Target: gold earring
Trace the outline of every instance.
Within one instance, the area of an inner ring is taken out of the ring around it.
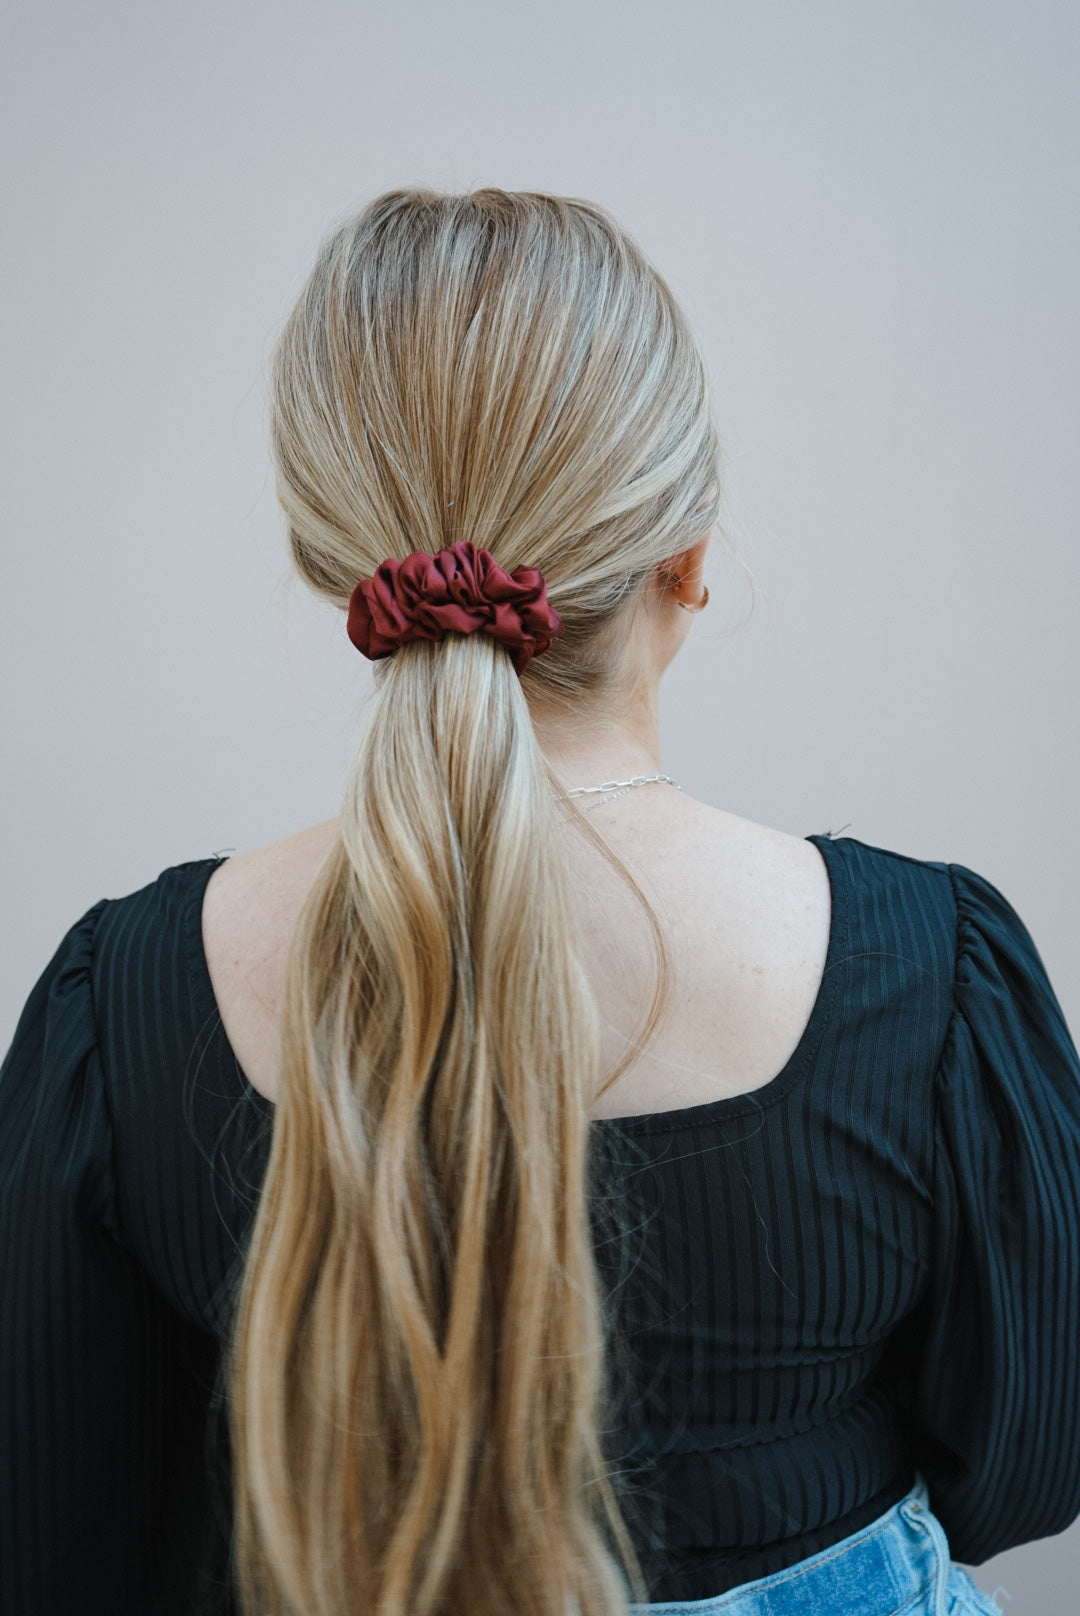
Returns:
[[[695,605],[690,605],[680,600],[677,602],[683,609],[694,614],[698,613],[707,606],[709,599],[709,592],[707,586],[703,588],[703,596],[699,603]]]

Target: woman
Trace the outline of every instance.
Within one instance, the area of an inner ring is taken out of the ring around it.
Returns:
[[[70,930],[28,1001],[0,1081],[6,1491],[0,1603],[9,1612],[177,1612],[220,1607],[308,1616],[612,1616],[636,1604],[738,1616],[996,1610],[958,1566],[1065,1527],[1080,1511],[1080,1064],[1033,942],[1002,894],[974,872],[824,836],[795,838],[695,802],[660,767],[657,684],[707,597],[701,570],[717,503],[716,443],[703,360],[669,289],[606,212],[581,201],[490,191],[386,194],[332,234],[282,336],[273,373],[273,444],[294,562],[313,589],[348,611],[349,638],[377,667],[377,696],[337,819],[257,853],[172,867],[141,892],[97,904]]]

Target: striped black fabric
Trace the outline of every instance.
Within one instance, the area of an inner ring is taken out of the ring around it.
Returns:
[[[847,839],[813,836],[828,866],[834,904],[825,974],[805,1035],[783,1072],[758,1092],[680,1111],[594,1124],[594,1238],[610,1307],[614,1402],[605,1437],[655,1599],[701,1599],[786,1566],[839,1540],[898,1501],[920,1469],[957,1558],[975,1564],[1014,1544],[1063,1530],[1080,1512],[1080,1062],[1035,946],[1017,914],[992,884],[963,866],[923,862]],[[224,1038],[201,946],[201,897],[217,859],[174,866],[137,894],[98,903],[69,930],[30,996],[0,1075],[0,1610],[24,1616],[228,1612],[228,1483],[219,1348],[269,1145],[272,1108],[248,1086]]]

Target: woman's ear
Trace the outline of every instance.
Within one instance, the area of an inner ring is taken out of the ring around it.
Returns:
[[[700,594],[705,557],[711,535],[711,530],[703,535],[694,545],[659,564],[657,573],[661,588],[669,588],[677,594],[681,586],[690,597]]]

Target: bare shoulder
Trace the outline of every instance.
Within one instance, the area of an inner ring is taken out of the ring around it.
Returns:
[[[678,902],[686,916],[724,916],[726,924],[794,935],[801,915],[816,915],[819,942],[823,912],[826,926],[832,899],[827,869],[819,849],[807,839],[731,813],[682,794],[669,793],[640,803],[604,827],[610,841]]]
[[[822,856],[816,847],[805,838],[734,814],[692,798],[686,798],[687,827],[716,849],[719,857],[733,868],[759,867],[800,869],[817,874],[823,869]]]
[[[332,845],[339,821],[331,819],[309,827],[271,844],[227,859],[211,875],[204,902],[204,914],[211,914],[215,920],[229,919],[266,904],[288,903],[297,890],[303,895]]]
[[[831,921],[832,897],[827,867],[819,849],[808,839],[693,801],[688,806],[685,835],[680,839],[684,860],[681,880],[688,913],[697,919],[706,935],[722,917],[731,939],[746,957],[768,958],[772,974],[808,970],[812,978],[820,974],[827,948]]]
[[[258,969],[259,962],[278,953],[283,945],[279,934],[283,926],[287,935],[318,869],[331,849],[338,821],[330,819],[267,846],[225,860],[212,874],[205,892],[202,915],[204,942],[220,964],[238,948],[249,971]]]
[[[622,811],[603,825],[605,838],[637,879],[665,931],[674,966],[674,991],[667,1021],[645,1053],[599,1093],[593,1114],[608,1117],[678,1109],[760,1089],[784,1069],[806,1030],[822,981],[831,932],[832,898],[827,866],[812,842],[676,793],[658,793],[631,806],[629,796],[610,805]],[[616,875],[571,836],[566,844],[577,875],[573,888],[585,968],[595,992],[601,1015],[603,1069],[613,1072],[630,1050],[655,981],[655,964],[642,915]]]
[[[210,978],[227,1038],[245,1074],[256,1089],[273,1099],[276,1069],[276,1030],[285,955],[293,925],[318,870],[334,843],[338,822],[331,819],[259,849],[227,859],[214,870],[207,885],[202,906],[202,939]]]

